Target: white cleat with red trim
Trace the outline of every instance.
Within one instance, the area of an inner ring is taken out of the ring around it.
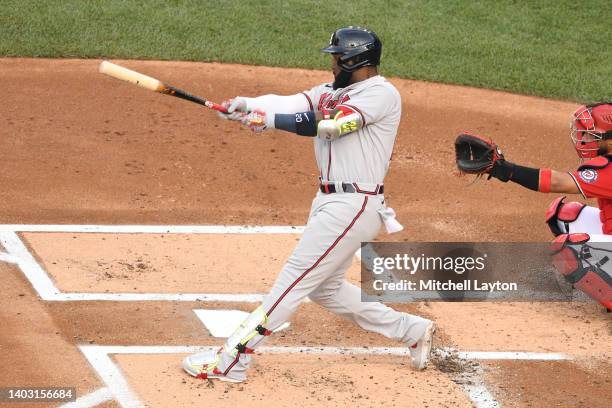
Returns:
[[[426,327],[425,332],[421,338],[415,343],[409,347],[410,354],[412,358],[411,363],[414,369],[419,370],[423,370],[427,365],[430,359],[433,339],[433,336],[436,328],[434,323],[430,322],[428,326]]]
[[[238,383],[245,381],[246,377],[243,375],[244,378],[237,378],[226,375],[217,368],[220,360],[220,354],[216,351],[212,350],[207,352],[197,353],[187,357],[183,360],[182,365],[183,369],[191,376],[202,379],[216,379],[227,382]]]

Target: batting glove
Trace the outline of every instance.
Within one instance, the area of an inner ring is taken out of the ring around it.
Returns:
[[[242,121],[246,113],[246,99],[241,97],[236,97],[236,98],[228,100],[222,102],[220,105],[227,109],[228,113],[218,112],[219,117],[226,120],[238,121]]]
[[[250,128],[254,132],[258,133],[263,131],[270,127],[268,121],[268,115],[263,111],[259,110],[255,110],[245,115],[242,120],[242,124]]]
[[[247,112],[247,98],[246,98],[238,96],[229,101],[230,103],[228,109],[228,113],[232,113],[236,111],[245,112]]]

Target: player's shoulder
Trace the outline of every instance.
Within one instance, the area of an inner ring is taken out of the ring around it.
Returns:
[[[362,86],[355,89],[355,93],[366,92],[369,94],[372,93],[382,97],[396,99],[401,99],[400,94],[396,87],[384,77],[378,75],[363,82]]]
[[[314,89],[320,90],[324,92],[329,92],[333,90],[333,84],[331,83],[323,83],[318,85],[313,88]]]
[[[578,171],[590,169],[602,169],[607,168],[612,160],[612,154],[607,154],[609,155],[598,156],[584,163],[578,167]]]
[[[574,174],[577,176],[577,180],[584,183],[601,185],[602,183],[606,185],[612,180],[612,167],[610,164],[612,161],[612,155],[605,155],[596,157],[580,165]]]
[[[386,91],[390,93],[396,98],[401,99],[401,96],[399,90],[389,81],[385,78],[381,77],[383,80],[380,84]]]
[[[324,83],[313,86],[308,92],[315,94],[320,94],[328,92],[330,92],[334,89],[331,83]]]

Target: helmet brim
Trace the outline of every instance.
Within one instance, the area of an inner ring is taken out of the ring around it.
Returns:
[[[341,54],[345,52],[345,51],[344,47],[336,46],[329,46],[320,50],[322,53],[339,54]]]

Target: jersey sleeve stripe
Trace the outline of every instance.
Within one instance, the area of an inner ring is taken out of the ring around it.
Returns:
[[[359,113],[362,119],[363,125],[361,126],[365,127],[366,125],[366,121],[365,117],[360,109],[354,106],[349,104],[343,103],[342,105],[347,107]]]
[[[310,97],[304,92],[301,93],[306,97],[306,98],[309,104],[310,109],[311,111],[314,110],[314,106]]]
[[[575,177],[571,172],[569,172],[567,173],[571,176],[579,190],[582,196],[586,199],[588,198],[585,194],[583,190],[580,185],[580,184]]]

